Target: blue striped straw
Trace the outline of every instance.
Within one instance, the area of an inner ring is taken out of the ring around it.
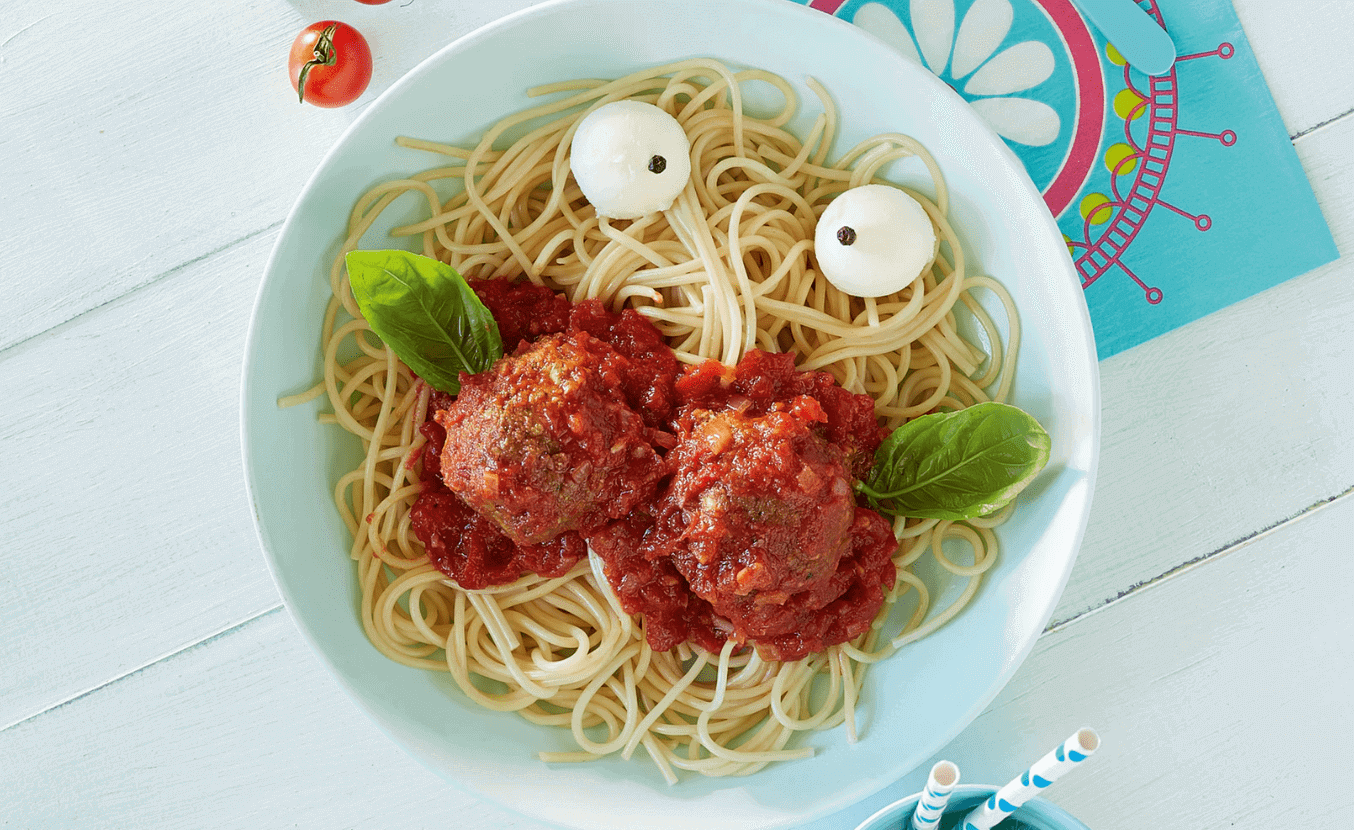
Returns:
[[[940,819],[949,801],[954,786],[958,783],[960,776],[958,767],[950,761],[941,761],[932,766],[926,786],[919,800],[911,822],[912,830],[936,830]]]
[[[961,825],[961,830],[989,830],[1059,778],[1078,765],[1098,749],[1100,741],[1096,732],[1089,728],[1082,728],[1053,750],[967,815]]]

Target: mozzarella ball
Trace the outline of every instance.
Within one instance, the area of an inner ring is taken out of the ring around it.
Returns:
[[[586,116],[576,129],[571,146],[571,168],[578,185],[599,215],[614,219],[633,219],[669,208],[690,177],[690,145],[687,135],[676,119],[658,107],[647,103],[625,100],[606,104]]]
[[[934,259],[936,247],[935,228],[922,205],[901,189],[887,185],[869,184],[847,190],[830,203],[817,223],[815,234],[815,255],[821,272],[836,288],[848,294],[861,297],[879,297],[894,293],[911,284]]]

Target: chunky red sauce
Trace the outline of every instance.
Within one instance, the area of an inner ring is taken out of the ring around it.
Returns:
[[[506,583],[526,573],[562,576],[593,546],[624,609],[643,616],[646,638],[659,651],[689,640],[715,651],[728,639],[754,644],[769,659],[796,659],[865,632],[896,577],[891,557],[896,546],[888,521],[856,503],[852,484],[866,474],[882,436],[870,397],[848,393],[823,372],[798,372],[791,356],[752,351],[733,369],[711,362],[684,371],[656,329],[634,310],[613,314],[596,301],[573,304],[540,286],[487,281],[475,289],[494,315],[509,354],[486,373],[463,377],[459,399],[437,392],[430,399],[421,474],[423,490],[412,511],[412,527],[434,565],[468,589]]]
[[[561,333],[567,329],[572,305],[569,300],[545,287],[525,282],[515,282],[499,279],[479,281],[473,284],[476,294],[493,315],[498,326],[505,353],[512,353],[522,341],[531,342],[546,334]]]

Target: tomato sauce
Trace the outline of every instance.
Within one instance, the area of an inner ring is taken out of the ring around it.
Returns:
[[[639,412],[649,426],[662,429],[666,427],[674,411],[676,403],[675,385],[681,369],[679,362],[659,332],[648,320],[632,309],[625,309],[619,314],[611,313],[598,300],[587,300],[572,307],[568,325],[570,330],[587,332],[608,344],[629,360],[629,367],[625,370],[622,384],[628,403]]]
[[[752,641],[768,659],[795,659],[864,632],[883,601],[883,591],[893,583],[892,554],[896,547],[889,524],[879,514],[856,505],[845,450],[820,435],[829,417],[818,400],[805,394],[767,403],[767,411],[758,415],[744,403],[734,408],[685,407],[678,422],[678,444],[668,457],[673,474],[654,511],[655,525],[643,542],[649,556],[670,558],[693,591],[709,603],[739,641]],[[869,602],[851,604],[833,615],[841,634],[830,642],[822,611],[852,588]]]
[[[693,592],[670,558],[652,555],[644,546],[646,536],[654,526],[653,517],[644,511],[637,511],[630,516],[603,529],[589,538],[589,545],[602,561],[604,574],[624,609],[631,614],[642,615],[644,632],[649,645],[656,651],[666,651],[688,640],[711,652],[718,652],[728,638],[728,628],[721,625],[711,604]]]
[[[505,353],[513,353],[522,341],[531,342],[547,334],[561,333],[567,329],[572,305],[563,295],[557,294],[548,288],[527,282],[515,282],[499,279],[475,281],[473,287],[477,295],[494,317],[498,326]]]
[[[480,376],[462,376],[464,407],[444,393],[433,393],[429,403],[420,476],[424,488],[411,513],[412,531],[427,547],[431,563],[468,589],[510,582],[529,572],[551,577],[568,572],[593,547],[623,608],[640,616],[651,647],[664,651],[688,640],[715,652],[729,639],[754,645],[769,659],[796,659],[867,631],[895,577],[891,525],[856,501],[851,486],[867,473],[883,434],[875,419],[872,399],[843,390],[827,373],[797,371],[792,356],[752,351],[733,369],[712,361],[684,370],[657,330],[633,309],[613,314],[596,300],[575,304],[539,285],[488,280],[474,287],[498,323],[508,357]],[[521,371],[522,360],[547,365],[520,395],[503,378]],[[498,413],[489,427],[464,431],[459,424],[482,410]],[[568,394],[531,391],[560,379]],[[541,401],[557,401],[518,413],[517,399]],[[565,423],[574,445],[551,437]],[[629,463],[598,451],[603,446]]]
[[[424,480],[424,489],[411,512],[411,525],[416,536],[423,540],[431,563],[441,571],[453,576],[462,587],[474,590],[512,582],[529,573],[550,577],[564,576],[586,553],[586,546],[577,532],[565,533],[538,545],[519,545],[508,538],[497,525],[476,513],[460,498],[438,482]]]

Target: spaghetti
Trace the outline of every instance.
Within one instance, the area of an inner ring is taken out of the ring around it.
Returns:
[[[331,275],[333,293],[323,325],[324,382],[283,406],[327,394],[334,413],[322,416],[361,439],[365,458],[335,486],[335,502],[353,537],[364,629],[376,649],[404,665],[449,673],[467,697],[482,706],[571,731],[578,751],[540,753],[545,762],[577,761],[644,750],[671,783],[682,769],[712,775],[748,774],[774,761],[810,756],[811,748],[789,746],[796,732],[842,727],[856,740],[854,709],[866,667],[943,625],[969,601],[996,555],[994,528],[1009,512],[971,522],[895,519],[897,581],[868,634],[800,660],[780,664],[729,643],[717,654],[687,645],[655,653],[644,639],[643,621],[625,614],[593,555],[559,578],[525,577],[509,585],[464,591],[432,566],[411,530],[410,509],[421,488],[416,470],[431,391],[372,334],[352,298],[342,260],[384,211],[406,193],[427,203],[427,218],[393,229],[392,235],[421,239],[422,253],[449,263],[469,280],[523,277],[579,301],[596,297],[611,308],[632,307],[655,324],[685,363],[715,358],[731,365],[750,349],[795,353],[799,368],[830,372],[845,389],[873,397],[880,424],[890,428],[921,414],[1008,396],[1019,333],[1012,300],[994,279],[969,273],[961,246],[947,219],[948,195],[937,164],[917,142],[899,133],[876,136],[828,161],[839,119],[825,90],[808,82],[824,107],[802,141],[785,128],[799,105],[788,82],[762,70],[734,71],[712,60],[693,60],[659,67],[612,81],[580,80],[532,90],[555,100],[508,117],[488,129],[471,149],[401,136],[397,143],[442,156],[444,165],[373,187],[357,201]],[[907,189],[925,208],[938,237],[934,261],[911,285],[887,297],[860,299],[839,292],[816,273],[812,253],[816,218],[831,199],[849,187],[877,181],[892,161],[919,158],[933,178],[935,197]],[[569,176],[569,144],[576,124],[590,110],[621,98],[652,102],[677,118],[691,139],[692,175],[672,209],[625,223],[598,218]],[[928,552],[939,567],[968,583],[956,601],[938,611],[930,607],[932,590],[913,568]],[[771,83],[784,97],[784,108],[767,118],[743,112],[744,83]],[[1000,297],[1009,321],[1009,349],[975,295],[982,289]],[[959,334],[963,316],[975,321],[986,351]],[[959,564],[944,548],[954,540],[973,551],[971,564]],[[897,600],[916,593],[910,614]]]

